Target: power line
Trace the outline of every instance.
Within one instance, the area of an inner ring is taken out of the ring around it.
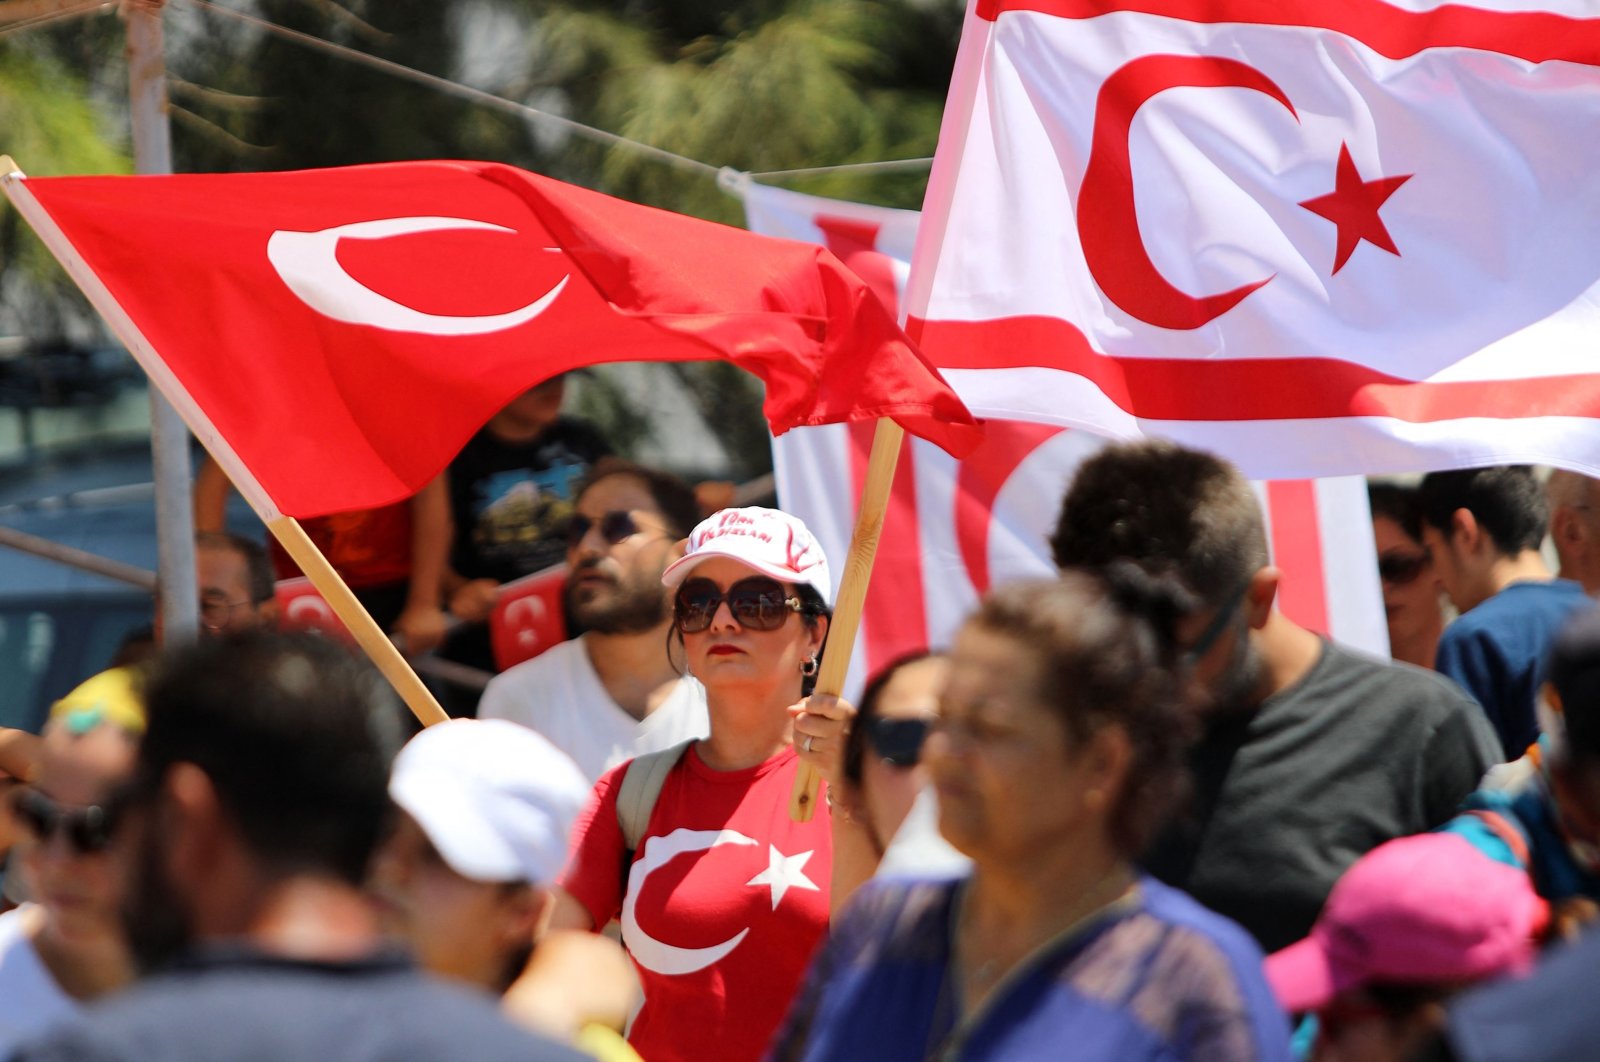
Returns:
[[[933,162],[932,156],[914,158],[776,170],[751,172],[749,176],[753,178],[779,178],[820,175],[832,173],[853,172],[882,172],[925,168]]]
[[[282,38],[331,55],[359,63],[448,94],[563,128],[572,133],[602,144],[634,150],[681,169],[716,178],[724,169],[684,155],[608,131],[510,99],[307,34],[207,0],[187,0],[191,4],[248,23]],[[753,178],[782,178],[848,172],[868,173],[924,168],[932,162],[931,157],[917,158],[764,171],[748,174]]]
[[[572,133],[609,146],[626,147],[678,168],[716,178],[719,168],[693,158],[610,132],[512,100],[341,45],[205,0],[187,0],[192,5],[219,13],[257,27],[281,38],[412,81],[451,95],[563,128]]]

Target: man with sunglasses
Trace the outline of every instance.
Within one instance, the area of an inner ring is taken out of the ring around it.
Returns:
[[[692,488],[669,474],[609,457],[598,462],[579,487],[567,534],[567,615],[584,633],[492,679],[479,704],[479,718],[503,718],[531,727],[574,760],[592,783],[615,763],[706,735],[708,727],[704,689],[690,676],[678,673],[667,653],[667,637],[671,624],[671,594],[661,583],[662,572],[683,552],[681,542],[700,518]]]
[[[243,1062],[289,1059],[463,1059],[533,1062],[575,1059],[566,1048],[513,1027],[487,998],[427,977],[381,936],[373,903],[360,886],[388,814],[387,774],[401,731],[392,694],[372,667],[324,638],[259,633],[226,639],[207,639],[165,658],[144,685],[149,721],[115,824],[117,859],[125,875],[124,924],[143,978],[135,985],[86,1011],[78,1022],[18,1048],[13,1059],[226,1059]]]
[[[32,783],[0,787],[21,838],[12,872],[20,868],[33,901],[0,916],[0,1057],[26,1038],[73,1019],[85,1002],[125,986],[134,975],[132,959],[117,915],[123,889],[108,852],[115,816],[110,796],[131,774],[143,718],[133,688],[133,673],[119,669],[96,676],[58,702],[41,738],[37,776]]]
[[[1150,872],[1246,927],[1269,953],[1305,937],[1339,874],[1367,851],[1390,839],[1431,829],[1445,822],[1498,756],[1498,745],[1476,706],[1451,683],[1420,669],[1358,656],[1295,624],[1273,608],[1281,573],[1271,565],[1260,507],[1247,480],[1232,466],[1210,454],[1153,441],[1110,446],[1083,462],[1067,493],[1051,543],[1058,566],[1096,568],[1121,559],[1180,577],[1204,604],[1178,625],[1197,681],[1207,694],[1201,736],[1190,758],[1194,796],[1142,860]]]

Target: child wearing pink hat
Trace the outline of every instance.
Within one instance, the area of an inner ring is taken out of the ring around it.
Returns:
[[[1393,840],[1364,855],[1340,877],[1309,936],[1266,959],[1267,979],[1286,1011],[1315,1014],[1315,1040],[1308,1056],[1321,1062],[1401,1062],[1436,1035],[1445,1020],[1443,1001],[1467,985],[1529,969],[1549,912],[1525,872],[1487,858],[1461,837],[1448,834],[1426,834]]]

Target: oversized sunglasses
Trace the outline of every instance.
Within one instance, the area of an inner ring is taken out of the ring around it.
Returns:
[[[1426,552],[1410,553],[1396,551],[1380,555],[1378,562],[1378,571],[1382,581],[1395,586],[1404,586],[1416,580],[1429,565],[1430,557]]]
[[[754,631],[773,631],[783,626],[790,611],[801,612],[804,606],[798,597],[789,596],[783,586],[775,580],[763,577],[751,577],[736,582],[724,592],[712,580],[701,578],[686,580],[675,597],[675,613],[678,626],[683,633],[699,633],[709,628],[718,609],[725,600],[734,619],[744,629]]]
[[[875,717],[868,721],[867,730],[868,741],[878,757],[890,765],[903,768],[915,766],[919,761],[922,747],[928,733],[931,721],[926,718],[895,718]]]
[[[584,539],[592,528],[598,527],[600,535],[608,544],[615,545],[639,532],[641,528],[631,513],[625,510],[614,510],[603,513],[597,520],[580,513],[575,513],[568,518],[564,531],[565,542],[568,549],[575,549]]]
[[[47,844],[57,835],[63,836],[74,851],[80,854],[92,854],[106,850],[113,837],[116,816],[110,807],[98,805],[67,808],[35,789],[23,788],[16,790],[13,809],[21,826],[41,844]]]

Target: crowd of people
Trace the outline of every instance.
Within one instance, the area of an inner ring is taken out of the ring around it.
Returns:
[[[1294,623],[1275,607],[1280,581],[1252,486],[1221,458],[1164,442],[1112,444],[1084,461],[1067,486],[1048,542],[1059,575],[993,589],[946,646],[920,647],[870,678],[857,705],[812,690],[832,619],[834,568],[802,521],[769,507],[702,509],[692,488],[667,473],[616,459],[536,388],[479,447],[478,501],[465,505],[456,468],[408,505],[409,581],[374,581],[395,629],[430,644],[454,636],[435,613],[470,614],[510,572],[486,561],[522,542],[536,566],[564,560],[569,640],[495,677],[472,714],[418,732],[370,667],[330,639],[274,632],[271,560],[257,544],[208,526],[197,541],[203,639],[98,674],[55,706],[41,734],[0,733],[0,850],[9,850],[0,927],[0,1059],[757,1059],[1412,1060],[1587,1059],[1600,1021],[1581,996],[1600,958],[1600,722],[1600,538],[1585,477],[1508,467],[1428,474],[1418,485],[1373,484],[1373,526],[1394,662],[1360,655]],[[505,452],[533,440],[545,481],[532,493],[499,482]],[[822,776],[824,799],[809,822],[790,818],[790,791],[804,766]]]

